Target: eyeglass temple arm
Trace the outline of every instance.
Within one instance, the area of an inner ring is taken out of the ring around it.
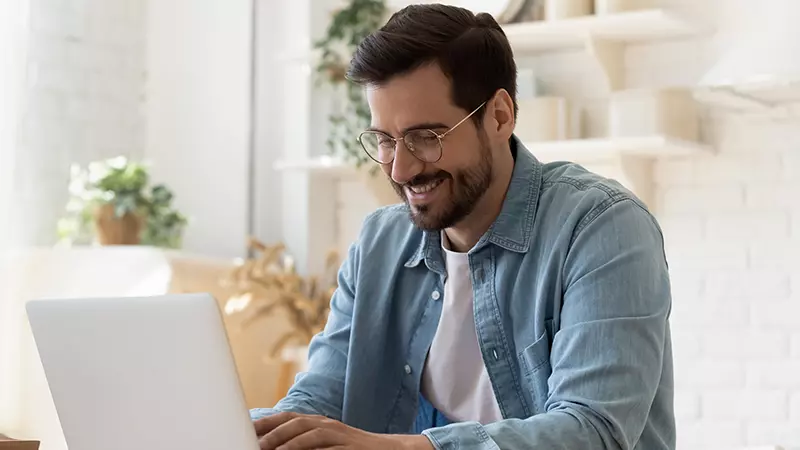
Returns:
[[[482,103],[475,109],[460,121],[448,130],[438,136],[440,139],[443,138],[467,120],[482,108],[487,102],[485,101]]]

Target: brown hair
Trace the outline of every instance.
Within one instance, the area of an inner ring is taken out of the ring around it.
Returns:
[[[517,112],[516,89],[516,65],[510,45],[503,30],[493,17],[486,13],[475,14],[464,8],[435,4],[408,6],[393,14],[385,25],[362,41],[352,59],[347,75],[348,79],[363,85],[380,85],[395,76],[407,73],[427,64],[437,64],[451,81],[453,102],[459,107],[471,111],[490,98],[499,89],[505,89],[513,99],[515,117]],[[481,114],[475,114],[476,122],[480,122]]]

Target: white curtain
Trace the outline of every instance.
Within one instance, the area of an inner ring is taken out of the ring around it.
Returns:
[[[19,386],[21,354],[19,340],[22,331],[18,308],[10,301],[8,275],[3,269],[12,263],[10,256],[15,246],[13,231],[17,226],[14,222],[16,214],[14,173],[17,148],[17,130],[20,108],[23,101],[26,47],[27,0],[0,0],[0,433],[16,433],[20,427],[18,411],[20,400]]]

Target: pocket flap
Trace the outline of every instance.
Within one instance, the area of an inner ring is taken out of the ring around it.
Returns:
[[[549,338],[547,332],[544,332],[542,336],[533,343],[525,348],[522,352],[522,357],[529,371],[531,372],[535,371],[545,364],[549,362],[550,346]]]

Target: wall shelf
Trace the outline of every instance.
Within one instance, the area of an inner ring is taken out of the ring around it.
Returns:
[[[580,139],[560,141],[525,143],[525,147],[541,162],[568,161],[586,165],[603,165],[602,175],[616,179],[648,204],[652,201],[652,182],[651,169],[653,161],[660,159],[686,157],[713,153],[712,147],[698,143],[661,135],[652,136]],[[286,172],[299,172],[336,178],[350,178],[358,176],[355,168],[336,158],[329,156],[321,156],[303,160],[278,162],[274,166],[276,170]]]
[[[544,162],[558,161],[595,162],[609,161],[621,157],[635,157],[655,159],[660,158],[680,157],[712,153],[712,148],[706,145],[661,135],[653,136],[580,139],[558,141],[525,143],[526,147],[540,160]],[[274,166],[275,170],[283,172],[299,172],[339,176],[355,175],[356,169],[335,157],[325,155],[307,159],[290,161],[278,161]]]
[[[326,155],[306,159],[289,161],[285,160],[277,161],[274,165],[274,169],[281,172],[299,172],[337,177],[355,175],[356,169],[337,158]]]
[[[690,37],[709,32],[709,28],[675,13],[662,9],[643,10],[603,15],[594,15],[554,21],[537,21],[509,24],[504,26],[504,30],[515,53],[519,55],[583,48],[594,58],[602,69],[609,89],[614,90],[622,89],[624,77],[624,46],[628,44],[670,40]]]
[[[585,139],[525,144],[528,150],[542,162],[569,161],[588,166],[589,169],[618,181],[641,199],[645,204],[652,205],[653,195],[652,167],[654,161],[661,159],[693,156],[712,153],[712,147],[694,142],[658,135],[653,136]],[[603,166],[600,170],[595,170],[596,165]]]
[[[794,117],[800,117],[800,81],[786,82],[779,82],[746,83],[735,85],[709,86],[700,86],[694,89],[695,98],[701,103],[724,110],[747,114],[749,113],[762,115],[778,119]]]
[[[708,146],[670,137],[655,136],[602,138],[526,143],[526,147],[539,159],[545,162],[561,160],[580,162],[599,162],[611,160],[621,157],[658,158],[681,157],[709,153],[713,150]]]
[[[710,27],[671,11],[663,9],[646,9],[636,11],[599,15],[592,15],[560,20],[522,22],[502,25],[516,56],[584,48],[598,63],[602,69],[610,90],[623,89],[624,45],[631,44],[664,41],[691,37],[711,32]],[[305,50],[287,51],[276,56],[276,60],[288,64],[310,64],[316,56],[314,52],[307,45],[298,47]]]
[[[287,173],[302,173],[312,175],[333,184],[350,181],[360,181],[365,189],[372,194],[376,207],[394,204],[399,202],[395,189],[388,183],[384,174],[379,171],[372,173],[369,166],[358,168],[349,163],[328,155],[324,155],[303,160],[285,161],[279,161],[274,166],[275,170]]]
[[[690,37],[702,33],[706,28],[675,13],[662,9],[643,10],[603,15],[594,15],[554,21],[537,21],[508,24],[503,27],[510,42],[515,51],[524,52],[542,52],[581,47],[585,44],[585,36],[590,35],[602,40],[624,43],[636,43]]]

